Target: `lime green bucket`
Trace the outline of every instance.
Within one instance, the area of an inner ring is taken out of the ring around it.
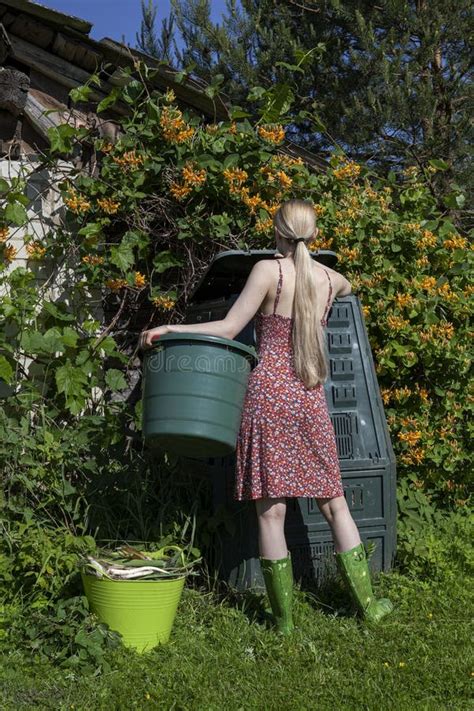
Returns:
[[[90,608],[97,615],[101,622],[105,623],[113,630],[121,633],[124,645],[135,648],[138,652],[145,652],[160,644],[164,644],[168,642],[185,582],[185,577],[159,580],[111,580],[83,574],[81,576]]]
[[[142,430],[145,441],[152,446],[158,445],[172,452],[190,457],[203,457],[224,456],[235,450],[249,374],[258,359],[254,349],[237,341],[208,335],[187,333],[174,333],[161,336],[145,355],[143,365],[142,412]]]

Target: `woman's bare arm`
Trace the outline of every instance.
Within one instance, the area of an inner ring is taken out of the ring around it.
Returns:
[[[269,277],[270,273],[267,265],[261,261],[256,263],[252,269],[241,293],[232,306],[224,319],[200,324],[168,325],[169,332],[186,332],[201,333],[219,336],[232,339],[252,320],[268,291],[271,281]]]
[[[350,282],[340,273],[328,267],[325,267],[328,271],[330,275],[333,287],[335,293],[334,298],[341,296],[345,296],[349,295],[352,291],[352,287]]]

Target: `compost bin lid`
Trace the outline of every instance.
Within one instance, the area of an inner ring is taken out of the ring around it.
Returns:
[[[190,297],[190,303],[196,303],[221,298],[227,298],[242,291],[249,274],[255,263],[262,259],[272,259],[278,251],[274,249],[264,249],[260,250],[230,250],[218,253],[212,261]],[[319,250],[310,254],[315,261],[332,268],[337,264],[337,257],[335,252],[328,250]]]

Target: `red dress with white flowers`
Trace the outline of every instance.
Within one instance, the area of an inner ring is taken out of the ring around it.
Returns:
[[[236,476],[234,494],[234,500],[249,500],[261,498],[298,497],[330,498],[344,495],[334,430],[329,414],[323,384],[308,389],[294,371],[292,340],[293,319],[276,313],[283,281],[281,266],[278,260],[280,275],[272,314],[257,313],[255,322],[257,351],[259,355],[259,363],[250,375],[243,410],[236,450]],[[321,325],[326,326],[332,291],[329,273],[325,269],[329,282],[329,293]]]

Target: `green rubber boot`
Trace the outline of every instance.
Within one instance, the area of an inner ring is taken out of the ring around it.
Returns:
[[[365,547],[362,542],[355,547],[347,551],[334,553],[338,569],[342,577],[349,588],[353,600],[359,612],[364,619],[376,623],[393,610],[393,604],[389,599],[385,598],[376,599],[372,589]]]
[[[259,558],[267,592],[273,614],[274,621],[278,632],[284,635],[288,635],[293,631],[294,627],[292,616],[293,584],[293,573],[290,553],[288,550],[288,557],[277,560]]]

